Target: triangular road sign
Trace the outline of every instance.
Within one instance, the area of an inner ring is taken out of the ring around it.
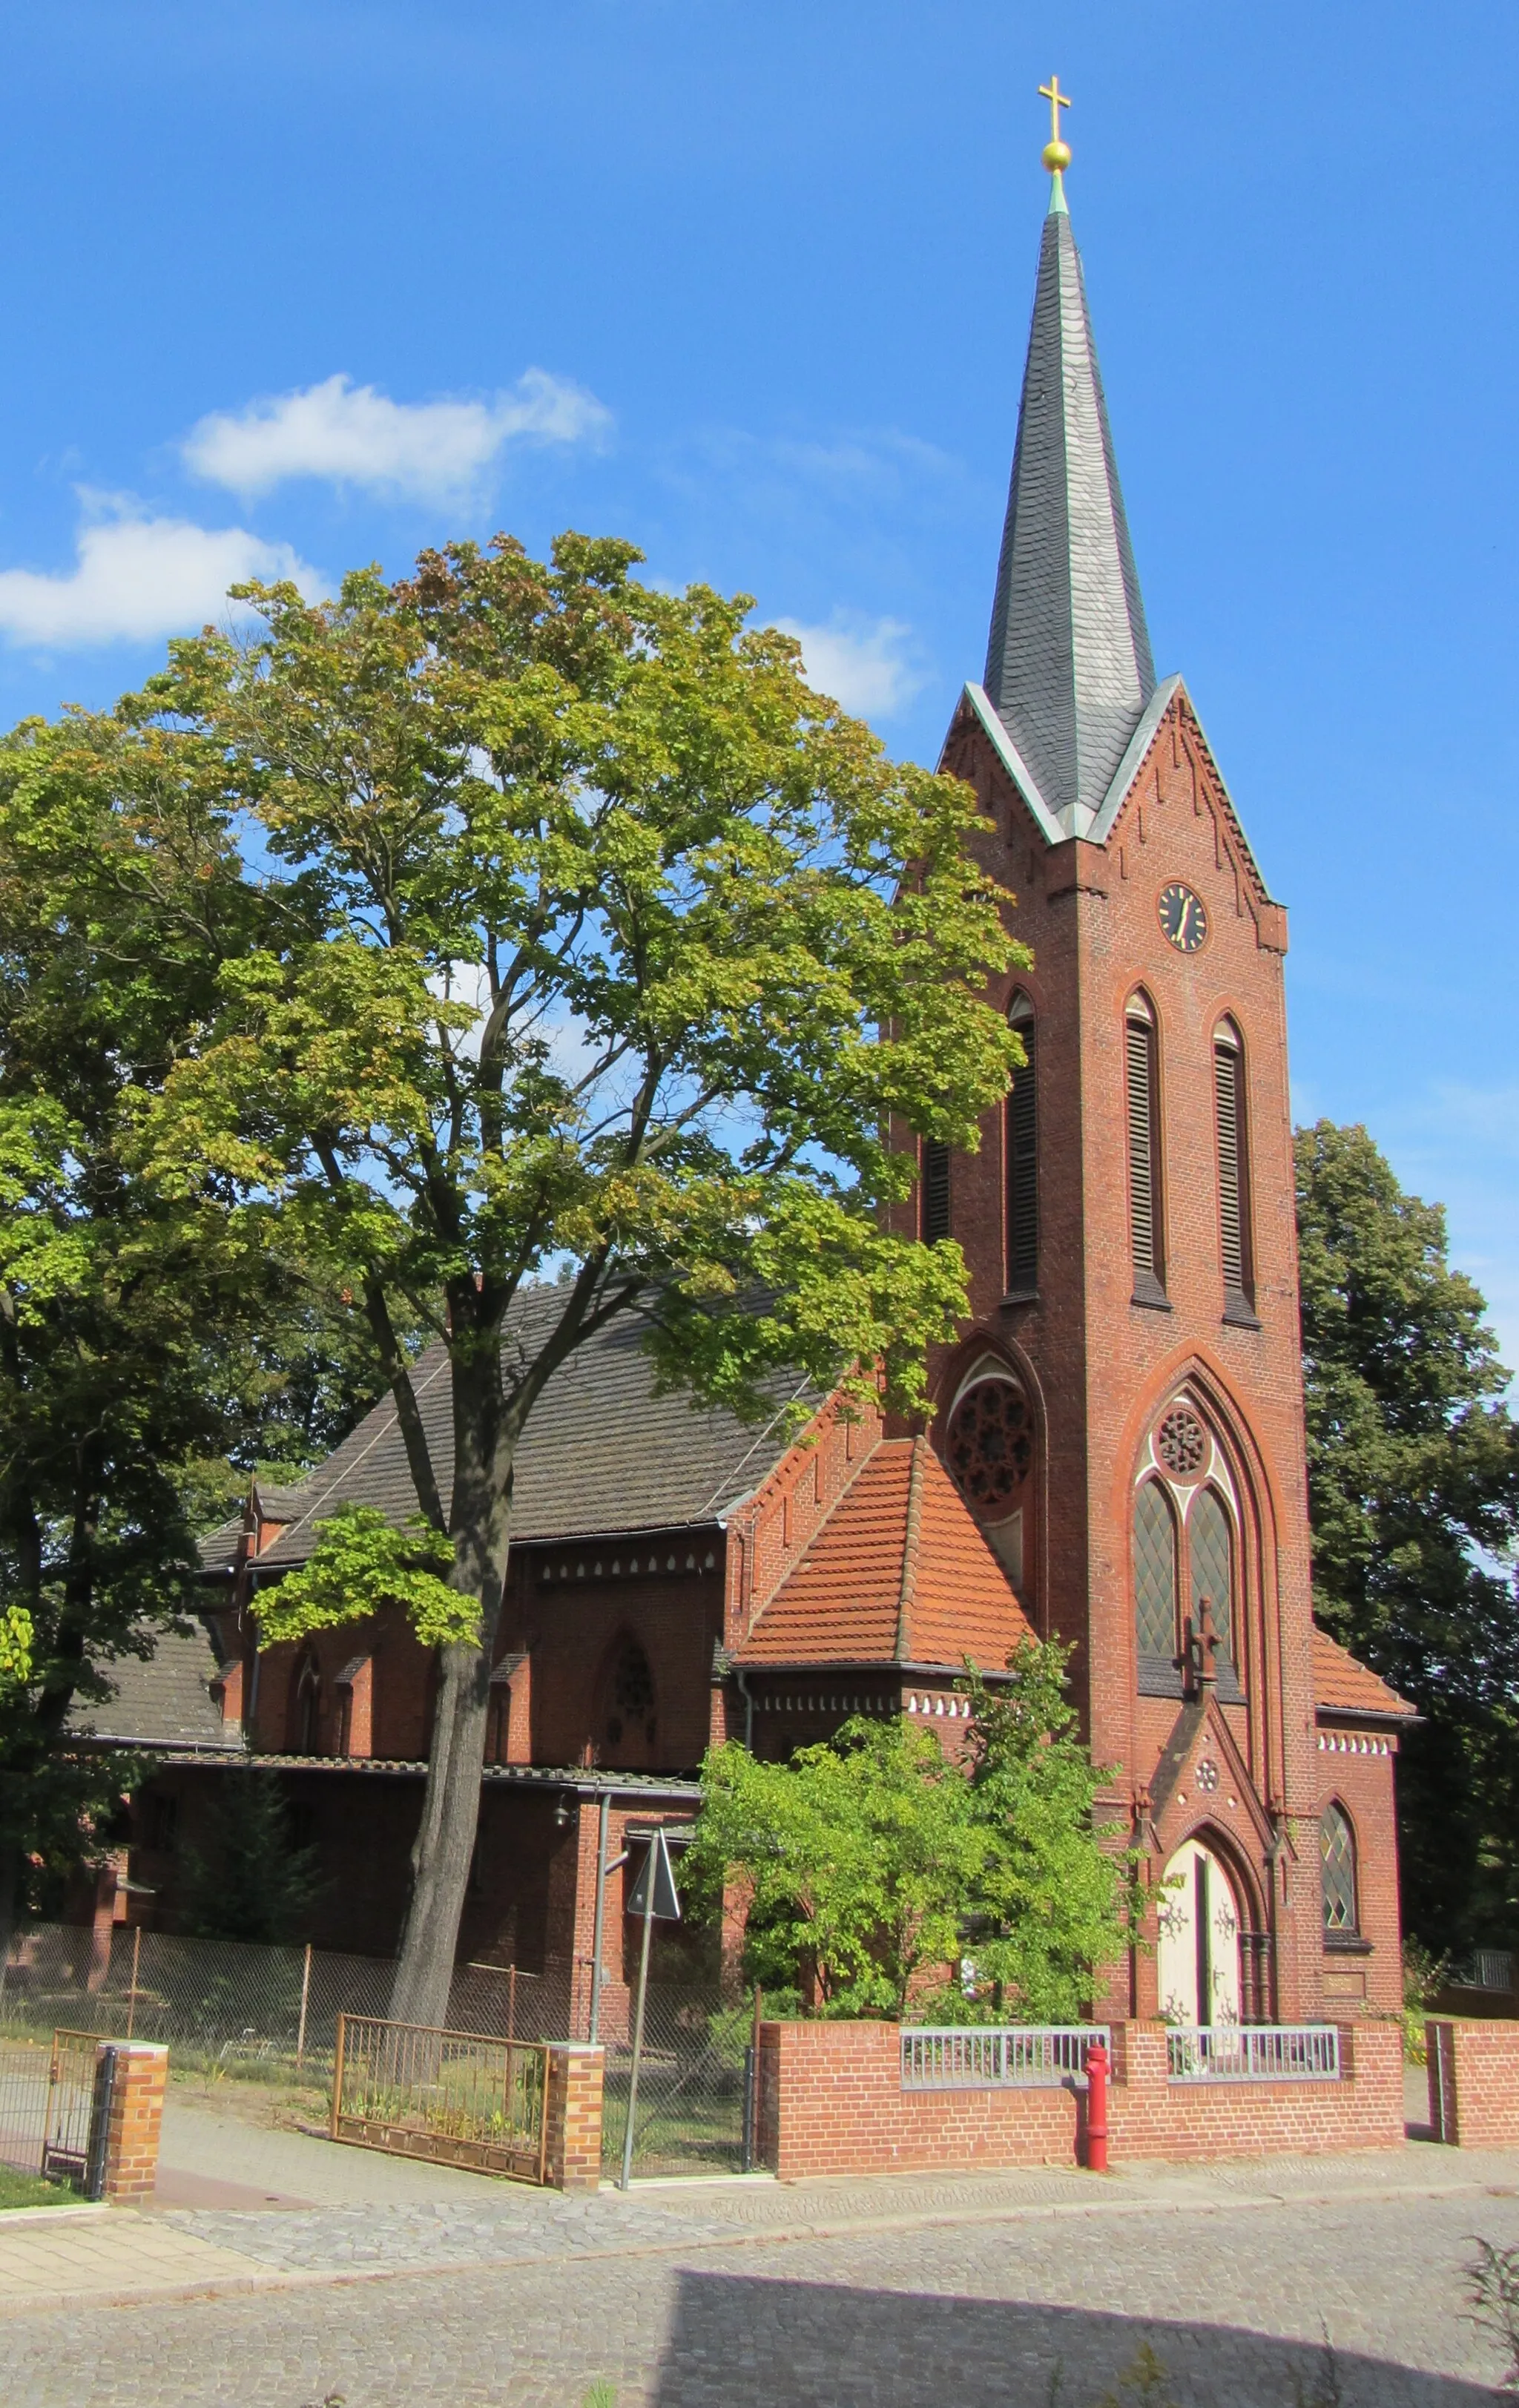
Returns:
[[[652,1835],[643,1865],[638,1873],[627,1902],[626,1913],[637,1915],[652,1914],[654,1919],[681,1919],[681,1907],[674,1882],[667,1843],[662,1830],[656,1830]]]

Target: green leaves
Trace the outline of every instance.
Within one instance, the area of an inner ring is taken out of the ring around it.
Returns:
[[[402,1609],[423,1645],[479,1644],[480,1614],[477,1601],[462,1594],[442,1576],[454,1560],[451,1544],[417,1515],[399,1530],[376,1508],[345,1505],[316,1525],[317,1542],[308,1560],[259,1595],[260,1637],[266,1643],[296,1640],[312,1632],[368,1618],[389,1606]]]
[[[754,1971],[775,1985],[810,1973],[827,2014],[900,2015],[915,1974],[956,1956],[963,1915],[987,1856],[992,1836],[975,1817],[971,1789],[962,1771],[945,1762],[934,1735],[899,1719],[881,1723],[862,1717],[848,1721],[833,1742],[801,1749],[787,1766],[759,1763],[735,1742],[709,1753],[703,1769],[703,1808],[685,1866],[697,1885],[718,1890],[737,1879],[750,1888],[750,1947]]]
[[[1398,1770],[1405,1912],[1422,1939],[1437,1949],[1519,1941],[1519,1856],[1512,1840],[1519,1792],[1519,1629],[1510,1569],[1519,1528],[1519,1436],[1502,1399],[1508,1383],[1477,1288],[1448,1264],[1443,1210],[1406,1194],[1365,1129],[1322,1123],[1297,1133],[1297,1203],[1315,1615],[1414,1704],[1427,1719],[1403,1741]]]
[[[849,1721],[831,1743],[800,1749],[787,1765],[759,1763],[735,1742],[709,1753],[703,1769],[703,1808],[686,1870],[710,1901],[736,1883],[749,1893],[747,1956],[751,1972],[772,1987],[810,1980],[827,2014],[900,2015],[910,1997],[939,2019],[1073,2020],[1091,1998],[1095,1969],[1117,1960],[1131,1942],[1125,1856],[1112,1855],[1093,1817],[1099,1782],[1079,1740],[1064,1683],[1068,1649],[1027,1641],[1011,1662],[1009,1683],[990,1689],[971,1669],[970,1759],[948,1764],[934,1735],[904,1719]],[[959,1974],[936,1991],[926,1978],[939,1971]]]
[[[24,1687],[32,1678],[34,1627],[30,1612],[21,1604],[0,1605],[0,1696]]]
[[[129,708],[132,724],[195,726],[288,875],[264,889],[264,944],[226,965],[206,1039],[175,1066],[147,1121],[157,1174],[178,1190],[218,1181],[303,1219],[308,1239],[356,1286],[377,1278],[415,1311],[447,1286],[457,1348],[496,1328],[520,1285],[569,1260],[585,1268],[560,1341],[570,1345],[598,1310],[639,1305],[661,1329],[670,1367],[749,1412],[770,1409],[762,1375],[789,1345],[793,1366],[829,1381],[853,1361],[881,1359],[896,1400],[921,1405],[924,1343],[947,1334],[963,1297],[960,1263],[886,1236],[881,1215],[910,1190],[912,1130],[974,1146],[980,1117],[1003,1093],[1016,1047],[985,981],[1023,955],[1004,933],[999,893],[967,858],[976,802],[963,785],[888,762],[871,735],[806,686],[794,641],[745,624],[749,603],[699,587],[675,596],[633,582],[631,547],[566,536],[541,565],[506,539],[424,555],[412,580],[387,587],[372,570],[349,578],[336,605],[309,606],[291,588],[248,588],[266,624],[251,648],[212,635],[174,648],[171,668]],[[768,1343],[713,1303],[743,1294]]]

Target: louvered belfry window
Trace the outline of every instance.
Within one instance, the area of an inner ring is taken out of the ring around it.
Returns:
[[[922,1146],[920,1197],[921,1236],[924,1243],[932,1244],[949,1238],[951,1231],[950,1148],[941,1141],[924,1140]]]
[[[1243,1064],[1239,1034],[1230,1021],[1219,1023],[1213,1040],[1219,1175],[1221,1257],[1226,1306],[1250,1306],[1252,1296],[1252,1279]]]
[[[1138,1300],[1155,1301],[1164,1297],[1164,1259],[1158,1113],[1157,1052],[1154,1016],[1146,998],[1137,996],[1129,1004],[1125,1024],[1130,1219],[1135,1296]]]
[[[1037,1290],[1039,1263],[1039,1219],[1037,1139],[1036,1028],[1027,996],[1017,996],[1009,1015],[1026,1053],[1026,1066],[1015,1072],[1007,1106],[1008,1286],[1012,1294],[1031,1294]]]

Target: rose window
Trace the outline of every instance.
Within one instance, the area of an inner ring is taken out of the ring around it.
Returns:
[[[1184,1406],[1172,1407],[1161,1422],[1155,1442],[1156,1455],[1166,1469],[1177,1478],[1183,1478],[1201,1470],[1209,1450],[1206,1434],[1196,1415]]]
[[[952,1414],[946,1440],[949,1469],[973,1511],[982,1519],[999,1519],[1028,1474],[1032,1450],[1032,1421],[1027,1402],[1019,1387],[1005,1380],[986,1380],[973,1386],[962,1398]]]

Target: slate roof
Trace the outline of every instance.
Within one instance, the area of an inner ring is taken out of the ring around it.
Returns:
[[[1417,1719],[1417,1710],[1323,1630],[1313,1627],[1311,1665],[1314,1698],[1318,1711],[1349,1715],[1363,1715],[1383,1719]]]
[[[1088,836],[1155,688],[1154,671],[1077,249],[1057,175],[1044,225],[1009,499],[996,587],[984,688],[1038,798],[1064,836]]]
[[[1021,1638],[1032,1632],[995,1555],[926,1439],[886,1440],[875,1450],[821,1529],[808,1554],[761,1615],[735,1659],[743,1666],[893,1663],[959,1670],[967,1656],[984,1670],[1001,1671]]]
[[[189,1636],[165,1631],[157,1637],[153,1654],[146,1659],[122,1658],[107,1670],[116,1695],[106,1702],[76,1702],[68,1719],[72,1733],[121,1744],[193,1752],[237,1753],[241,1744],[236,1730],[224,1725],[208,1685],[220,1667],[207,1630],[197,1626]]]
[[[611,1321],[581,1346],[552,1378],[533,1412],[515,1464],[513,1541],[581,1538],[711,1523],[757,1487],[786,1450],[788,1440],[778,1419],[758,1429],[722,1409],[699,1404],[680,1394],[654,1395],[653,1368],[642,1347],[640,1325],[631,1316]],[[416,1499],[393,1401],[387,1397],[298,1489],[279,1492],[291,1525],[257,1559],[260,1572],[303,1562],[313,1548],[313,1525],[342,1502],[375,1505],[398,1524],[416,1512]],[[448,1357],[440,1342],[413,1366],[413,1382],[445,1507],[452,1485],[452,1431]],[[528,1290],[515,1305],[504,1337],[505,1352],[530,1345],[564,1304],[559,1290]],[[202,1546],[208,1571],[230,1566],[240,1526],[227,1524]],[[776,1386],[777,1415],[793,1395],[807,1397],[801,1382]]]

